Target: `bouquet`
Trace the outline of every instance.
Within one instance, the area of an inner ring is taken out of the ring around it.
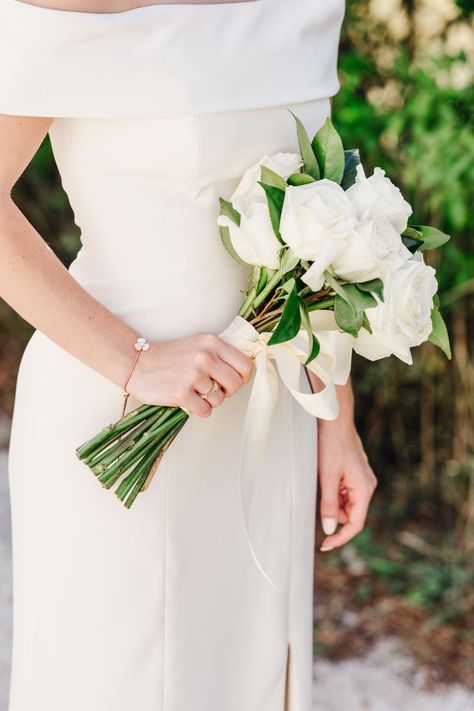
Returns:
[[[400,191],[379,167],[367,178],[357,150],[346,150],[329,117],[311,140],[299,118],[290,110],[295,120],[299,153],[282,152],[264,157],[246,171],[229,200],[219,197],[220,209],[217,221],[222,243],[232,257],[249,268],[249,283],[239,313],[220,336],[255,359],[256,373],[247,413],[245,457],[250,489],[270,425],[279,380],[283,383],[306,410],[319,417],[333,419],[339,414],[335,385],[348,381],[352,351],[372,360],[394,355],[409,364],[413,363],[410,348],[429,340],[451,357],[448,334],[439,309],[435,269],[424,262],[424,252],[442,246],[450,237],[432,227],[407,224],[412,211]],[[100,483],[109,490],[117,484],[116,495],[129,509],[140,492],[147,488],[163,456],[185,424],[190,415],[179,407],[142,404],[77,448],[76,454],[92,471]],[[299,392],[299,377],[302,365],[317,374],[323,383],[322,391],[313,394]]]

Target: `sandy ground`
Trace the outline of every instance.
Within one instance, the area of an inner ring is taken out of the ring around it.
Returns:
[[[314,668],[314,702],[313,711],[399,711],[404,708],[408,711],[416,711],[422,708],[426,711],[469,711],[474,708],[474,695],[457,686],[441,688],[434,693],[423,690],[423,681],[413,664],[412,660],[400,651],[400,642],[395,638],[386,640],[377,646],[363,659],[352,659],[337,663],[317,661]],[[6,710],[9,678],[11,639],[11,545],[7,474],[6,470],[7,454],[5,449],[0,449],[0,709]]]

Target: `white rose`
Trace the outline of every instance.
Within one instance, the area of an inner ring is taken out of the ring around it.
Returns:
[[[333,260],[331,267],[336,276],[345,281],[352,282],[362,282],[377,278],[382,278],[387,273],[398,269],[412,257],[411,253],[402,242],[400,235],[387,218],[381,217],[359,223],[349,237],[346,248]]]
[[[217,224],[229,228],[231,242],[238,255],[246,262],[250,264],[275,269],[279,267],[278,253],[282,246],[276,238],[271,222],[266,194],[264,190],[258,182],[261,178],[261,166],[265,166],[280,175],[284,180],[293,173],[298,171],[304,162],[300,154],[284,152],[279,152],[271,156],[266,155],[259,161],[247,169],[229,200],[241,216],[240,228],[226,215],[218,215]]]
[[[323,286],[324,280],[323,273],[333,260],[345,247],[355,224],[355,216],[353,207],[342,188],[335,182],[324,179],[316,182],[297,186],[290,186],[286,189],[280,224],[280,232],[283,239],[301,259],[314,261],[311,266],[302,278],[315,292]]]
[[[218,225],[229,227],[229,233],[233,248],[242,259],[249,264],[276,269],[280,266],[278,253],[282,246],[275,236],[266,199],[253,199],[249,204],[246,211],[241,213],[240,226],[237,226],[227,215],[218,215]]]
[[[245,210],[249,202],[255,198],[260,198],[265,195],[265,191],[258,183],[261,179],[261,166],[267,167],[279,175],[285,180],[292,174],[299,171],[304,162],[300,154],[296,153],[283,152],[279,152],[270,156],[266,155],[253,165],[246,170],[239,183],[230,198],[230,201],[238,211],[243,206]]]
[[[357,167],[357,175],[355,183],[345,192],[355,207],[359,220],[364,221],[379,217],[387,217],[400,235],[406,229],[408,217],[413,213],[411,207],[403,197],[399,189],[385,176],[385,172],[379,168],[375,168],[373,175],[368,178],[365,175],[363,167],[360,163]]]
[[[387,273],[384,282],[384,303],[376,296],[377,306],[365,310],[372,329],[372,334],[362,327],[354,341],[354,351],[371,360],[376,360],[393,354],[409,365],[413,362],[410,347],[419,345],[427,340],[432,330],[431,313],[433,306],[433,298],[438,286],[434,268],[426,264],[421,254],[415,259],[410,259],[398,270]]]

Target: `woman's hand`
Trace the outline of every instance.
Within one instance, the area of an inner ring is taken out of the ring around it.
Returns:
[[[377,485],[377,479],[371,467],[353,421],[348,418],[342,421],[318,420],[318,444],[319,480],[321,493],[320,506],[320,514],[323,530],[327,534],[319,550],[326,551],[344,544],[363,529],[370,501]],[[343,524],[335,534],[337,523]]]
[[[233,346],[214,334],[202,333],[180,339],[151,343],[151,347],[141,355],[133,372],[127,388],[133,397],[144,403],[183,407],[201,417],[208,417],[212,412],[212,408],[221,405],[225,398],[235,394],[241,386],[250,380],[253,369],[253,360]],[[218,383],[220,389],[206,399],[198,394],[208,392],[213,386],[213,379]]]
[[[320,505],[320,514],[323,531],[327,534],[319,550],[327,551],[344,544],[363,529],[370,501],[377,485],[377,479],[371,467],[354,423],[354,397],[350,377],[345,385],[336,384],[336,391],[339,404],[339,412],[337,418],[330,420],[318,419],[318,465],[319,487],[321,492]],[[313,392],[319,392],[324,384],[315,373],[307,370]],[[344,525],[335,533],[338,523]]]

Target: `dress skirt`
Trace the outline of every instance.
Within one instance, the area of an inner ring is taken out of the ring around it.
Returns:
[[[250,527],[253,549],[249,546],[241,508],[239,477],[242,431],[253,379],[204,419],[192,415],[164,457],[149,488],[141,493],[129,511],[76,457],[76,448],[121,415],[122,390],[36,330],[25,348],[18,373],[9,458],[13,535],[14,629],[10,711],[304,711],[312,709],[314,535],[317,480],[317,420],[302,409],[281,384],[270,438],[252,500]],[[168,340],[202,332],[220,333],[237,314],[250,276],[245,268],[231,259],[220,241],[217,223],[219,195],[228,199],[246,169],[265,155],[299,150],[292,109],[312,136],[330,112],[327,98],[272,107],[163,117],[55,119],[49,129],[55,158],[81,230],[81,248],[68,270],[85,289],[149,340]],[[302,368],[302,389],[311,392],[307,375]],[[130,398],[127,410],[141,404]]]

